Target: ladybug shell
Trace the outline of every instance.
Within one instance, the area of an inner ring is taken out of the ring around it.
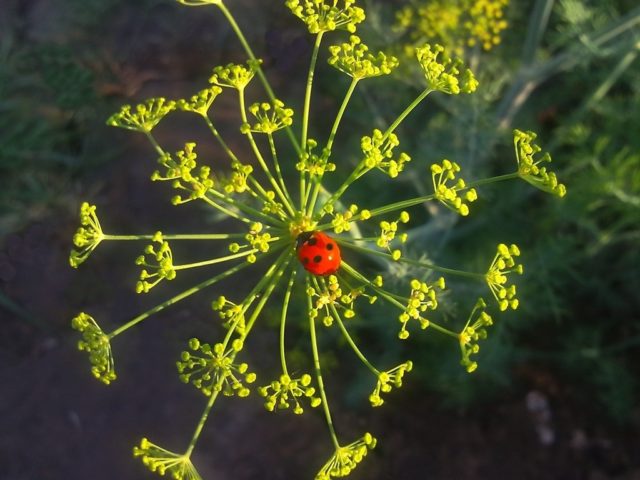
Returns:
[[[321,232],[305,232],[298,237],[297,255],[300,262],[307,271],[315,275],[322,276],[330,275],[334,273],[339,269],[341,261],[341,255],[340,250],[336,242],[327,235]]]

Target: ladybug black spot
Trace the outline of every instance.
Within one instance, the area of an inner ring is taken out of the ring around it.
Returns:
[[[314,262],[316,263],[320,263],[322,259],[323,258],[319,255],[316,255],[313,259]]]
[[[306,242],[308,246],[313,246],[317,244],[317,239],[313,237]]]
[[[328,243],[326,246],[326,249],[331,251],[332,250],[334,249],[334,245],[332,243]]]

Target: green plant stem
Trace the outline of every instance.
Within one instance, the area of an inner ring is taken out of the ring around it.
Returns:
[[[222,240],[240,238],[244,238],[247,234],[182,234],[168,235],[162,234],[162,238],[165,240]],[[111,235],[103,234],[102,240],[124,241],[147,240],[153,240],[156,234],[134,235]]]
[[[340,108],[337,114],[334,122],[327,142],[326,149],[331,152],[334,140],[345,111],[348,104],[358,83],[359,79],[353,78],[346,93]],[[319,177],[315,184],[313,193],[307,209],[307,216],[313,216],[318,196],[322,186],[322,176]]]
[[[349,176],[337,190],[326,200],[322,206],[317,212],[314,217],[315,220],[319,220],[322,216],[326,208],[335,204],[353,182],[357,180],[361,176],[362,168],[362,161],[356,167]]]
[[[400,124],[433,90],[429,88],[427,88],[402,112],[385,132],[383,137],[383,141],[387,139],[395,130]]]
[[[326,148],[331,152],[335,137],[347,106],[359,81],[359,78],[353,78],[346,93],[340,108],[337,114],[330,133],[329,138],[327,142]]]
[[[211,199],[206,196],[201,197],[203,201],[211,206],[216,209],[235,219],[240,221],[246,224],[251,224],[252,220],[248,218],[242,216],[215,202]],[[273,221],[273,219],[270,220]]]
[[[338,243],[354,250],[367,254],[375,255],[386,259],[391,263],[403,263],[429,269],[441,273],[468,278],[476,280],[480,280],[484,281],[486,275],[477,273],[464,271],[442,267],[434,264],[402,257],[396,261],[390,254],[358,245],[352,242],[341,239],[337,239]]]
[[[163,310],[168,307],[198,292],[203,289],[212,285],[224,279],[249,266],[249,263],[242,263],[222,273],[204,281],[164,302],[137,316],[125,324],[107,335],[110,340],[132,327],[143,321],[152,315]]]
[[[154,136],[149,132],[145,132],[146,135],[148,139],[156,151],[160,156],[163,156],[165,152],[156,140]]]
[[[271,184],[291,216],[296,216],[292,206],[282,191],[267,165],[260,151],[250,130],[246,132],[247,139],[248,138],[253,151],[260,165]],[[239,92],[240,112],[243,123],[247,124],[248,121],[246,113],[244,89],[240,89]]]
[[[228,196],[222,194],[216,190],[210,189],[209,192],[217,198],[234,207],[248,215],[251,215],[263,221],[267,224],[277,227],[282,227],[288,224],[283,221],[279,221],[270,216],[263,213],[241,202],[239,202]],[[247,218],[239,215],[213,202],[212,204],[232,217],[249,224],[253,222],[253,220]],[[211,200],[206,197],[202,198],[206,200]]]
[[[208,127],[218,142],[225,152],[231,159],[234,163],[240,163],[237,157],[229,147],[215,127],[210,119],[207,115],[202,115]]]
[[[349,333],[344,324],[339,313],[336,308],[335,305],[331,304],[330,308],[337,323],[345,339],[355,354],[362,362],[373,374],[374,376],[378,377],[380,373],[368,360],[358,347]]]
[[[316,221],[327,206],[333,205],[341,197],[351,184],[371,169],[366,168],[362,169],[362,161],[354,170],[351,174],[333,195],[325,202],[316,215]],[[391,135],[400,124],[424,99],[427,95],[434,90],[427,88],[402,112],[385,132],[383,136],[383,143]]]
[[[367,278],[352,267],[343,260],[341,266],[343,269],[355,279],[364,283],[384,298],[390,303],[405,312],[405,306],[386,291],[370,282]],[[429,320],[429,328],[432,328],[448,336],[458,339],[460,335]]]
[[[323,410],[332,441],[337,451],[340,447],[332,420],[327,398],[322,377],[320,360],[316,335],[315,320],[308,314],[309,320],[310,336],[315,370],[318,387],[322,401]],[[311,312],[313,308],[311,297],[307,295],[308,312]],[[307,276],[306,284],[307,290],[310,286],[309,277]]]
[[[259,62],[259,61],[254,54],[243,33],[231,13],[221,1],[218,6],[228,21],[239,40],[249,58],[255,62]],[[271,101],[273,102],[277,99],[261,67],[259,65],[256,72]],[[300,155],[303,151],[298,142],[290,126],[286,126],[285,130],[296,152]]]
[[[189,458],[208,418],[208,416],[222,388],[218,388],[213,391],[208,401],[205,409],[197,425],[193,435],[190,441],[187,449],[184,455]],[[219,381],[219,387],[221,387],[221,384],[225,377],[222,377]]]
[[[259,283],[254,288],[250,296],[252,299],[243,311],[244,312],[257,296],[267,282],[269,283],[262,296],[251,317],[248,322],[243,338],[246,338],[263,308],[287,267],[291,257],[291,253],[285,251],[271,267]],[[218,382],[217,388],[215,388],[200,419],[187,449],[185,456],[189,457],[191,454],[207,420],[211,410],[221,389],[223,383],[226,377],[222,376]],[[235,330],[237,323],[228,331],[223,344],[225,350]],[[234,353],[231,358],[232,362],[236,356]]]
[[[288,376],[288,372],[286,360],[285,337],[287,313],[290,300],[294,283],[295,283],[296,270],[293,269],[286,289],[283,301],[283,306],[280,319],[280,330],[279,343],[280,357],[283,374]]]
[[[201,267],[206,266],[222,263],[232,260],[245,257],[259,252],[259,250],[254,248],[250,250],[233,254],[204,261],[189,264],[179,265],[173,267],[174,270],[182,270]],[[277,237],[269,241],[275,241],[280,239]]]
[[[304,152],[306,148],[308,131],[308,127],[313,80],[319,51],[324,32],[322,31],[317,34],[313,49],[308,73],[305,96],[302,122],[301,143],[301,147]]]
[[[247,323],[246,330],[243,336],[243,339],[247,337],[254,325],[258,317],[264,306],[279,283],[293,255],[292,251],[285,251],[281,256],[279,260],[275,263],[276,267],[275,273],[269,278],[269,282],[263,293],[260,297],[260,300],[248,322]]]
[[[286,186],[278,159],[276,147],[273,136],[270,132],[268,136],[270,148],[275,169],[277,177],[283,192],[291,205],[292,205],[293,207],[294,203]]]
[[[419,197],[390,204],[370,210],[370,216],[373,217],[412,207],[428,201],[435,200],[435,195],[433,194]],[[458,191],[462,191],[479,186],[495,183],[501,181],[510,180],[519,177],[518,172],[483,179],[468,183],[464,188]],[[357,215],[351,220],[353,221],[362,220],[361,215]],[[324,228],[326,225],[322,225]]]

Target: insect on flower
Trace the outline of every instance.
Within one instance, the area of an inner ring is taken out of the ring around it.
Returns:
[[[299,235],[297,241],[297,255],[305,270],[317,276],[325,276],[333,274],[339,269],[341,262],[341,253],[338,245],[331,237],[321,232],[306,232]]]
[[[204,233],[152,232],[118,234],[102,228],[95,205],[83,203],[69,263],[78,268],[104,241],[150,241],[135,262],[142,269],[135,291],[147,295],[162,281],[174,281],[184,269],[214,268],[211,276],[111,329],[103,329],[92,315],[82,312],[72,320],[72,327],[81,334],[77,347],[88,354],[94,377],[108,385],[117,379],[111,345],[125,332],[179,302],[206,289],[223,287],[226,280],[254,264],[263,271],[256,279],[246,276],[250,291],[219,294],[210,306],[221,321],[208,332],[211,339],[192,338],[176,363],[180,380],[197,388],[208,400],[184,452],[172,452],[144,437],[132,451],[150,471],[178,480],[203,480],[190,459],[213,406],[224,397],[245,398],[257,390],[269,412],[291,409],[295,415],[319,406],[325,417],[332,454],[316,475],[314,480],[329,480],[348,476],[378,442],[368,431],[349,443],[341,439],[334,423],[322,373],[320,336],[332,327],[355,357],[370,374],[372,407],[382,406],[388,394],[402,386],[405,374],[414,369],[412,360],[386,366],[370,361],[349,331],[359,326],[351,320],[378,301],[395,312],[395,318],[382,313],[380,320],[392,320],[385,332],[404,341],[416,327],[439,333],[459,344],[462,365],[470,373],[477,369],[476,355],[494,317],[485,312],[489,305],[479,298],[462,330],[441,322],[436,311],[445,285],[444,277],[431,281],[429,271],[486,284],[498,303],[500,311],[517,310],[516,285],[507,281],[507,274],[522,273],[517,245],[502,243],[487,272],[469,272],[441,266],[421,258],[412,258],[409,210],[436,201],[455,213],[466,217],[477,194],[475,187],[518,177],[547,192],[562,196],[566,189],[544,165],[552,159],[532,143],[536,134],[517,130],[514,134],[518,171],[472,182],[461,178],[461,166],[447,159],[430,167],[434,192],[381,205],[376,195],[366,200],[366,208],[345,202],[357,181],[375,175],[396,179],[412,158],[399,150],[399,125],[430,94],[456,95],[473,93],[479,83],[459,59],[451,59],[440,45],[424,45],[414,51],[426,84],[423,91],[401,111],[391,124],[361,137],[358,162],[334,164],[332,154],[351,140],[337,136],[349,101],[359,82],[392,73],[399,61],[381,52],[374,53],[354,34],[348,42],[320,49],[323,36],[339,29],[354,33],[365,12],[352,0],[285,0],[285,4],[315,38],[301,118],[294,123],[294,111],[277,98],[239,26],[222,0],[177,0],[188,6],[211,5],[225,15],[248,55],[247,63],[214,67],[209,86],[190,97],[173,100],[154,98],[135,106],[124,106],[108,120],[107,124],[145,134],[156,154],[158,165],[150,180],[170,185],[176,192],[170,203],[181,208],[200,201],[236,225],[227,232],[209,227]],[[351,79],[326,140],[308,137],[314,74],[317,59],[324,49],[329,64]],[[186,142],[183,149],[171,153],[151,130],[176,109],[199,116],[224,154],[221,159],[199,158],[195,142]],[[261,380],[245,360],[255,344],[247,341],[257,325],[269,326],[266,317],[279,316],[279,369],[271,379]],[[238,129],[253,153],[253,163],[236,153],[213,122],[212,103],[219,95],[235,96],[242,121]],[[188,262],[172,252],[172,242],[226,242],[227,250],[217,257]],[[289,358],[290,335],[309,334],[310,356],[304,364],[312,365],[312,373],[298,373],[300,359]],[[247,106],[245,93],[253,78],[259,79],[268,98]],[[335,172],[344,174],[338,188],[329,190],[323,181]],[[393,277],[403,267],[404,285]],[[308,328],[295,320],[306,317]],[[377,270],[371,271],[367,263],[375,263]],[[421,251],[429,248],[412,241]],[[339,241],[326,232],[340,235]]]

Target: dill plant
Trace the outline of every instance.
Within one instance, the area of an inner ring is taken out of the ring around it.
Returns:
[[[309,407],[321,409],[328,428],[331,453],[315,477],[320,480],[347,476],[378,442],[369,431],[356,440],[343,440],[334,424],[324,384],[318,340],[324,329],[337,328],[348,346],[371,374],[370,405],[380,407],[389,393],[400,386],[414,366],[410,360],[394,366],[379,366],[369,359],[350,333],[352,320],[364,305],[385,302],[397,309],[397,319],[390,319],[389,328],[402,341],[417,329],[435,331],[460,348],[461,364],[470,374],[479,366],[474,359],[495,318],[494,311],[517,310],[519,301],[511,276],[523,273],[517,245],[499,244],[485,272],[462,271],[406,256],[404,251],[411,208],[435,201],[462,216],[468,216],[482,186],[518,178],[557,196],[564,196],[565,188],[545,166],[551,159],[535,143],[535,133],[514,131],[515,170],[497,177],[466,181],[457,162],[445,159],[424,168],[432,177],[433,193],[382,205],[344,205],[343,196],[354,184],[374,175],[393,181],[412,158],[399,150],[398,126],[431,94],[457,95],[474,93],[478,83],[473,73],[459,59],[448,56],[440,44],[417,46],[414,60],[423,73],[424,90],[386,127],[362,136],[360,161],[348,172],[333,154],[343,115],[359,83],[395,71],[399,59],[381,52],[372,53],[355,33],[366,14],[353,0],[287,0],[284,5],[303,22],[315,40],[302,111],[298,115],[276,96],[235,19],[222,0],[178,0],[186,6],[216,6],[230,24],[247,54],[248,62],[214,67],[209,86],[186,99],[153,98],[135,106],[125,106],[108,120],[107,124],[145,134],[157,156],[158,166],[150,180],[166,183],[176,191],[171,202],[175,207],[199,201],[237,222],[237,229],[231,232],[118,234],[103,231],[95,205],[83,203],[80,210],[80,226],[73,239],[70,265],[78,268],[103,241],[147,241],[135,263],[141,268],[135,290],[140,294],[150,293],[160,282],[176,280],[182,270],[224,264],[224,270],[110,330],[105,330],[85,311],[73,318],[72,327],[82,334],[77,347],[88,353],[92,374],[106,385],[117,379],[111,343],[122,334],[161,311],[258,263],[264,272],[245,298],[230,298],[218,294],[212,304],[227,332],[221,339],[191,339],[177,362],[178,378],[200,390],[207,399],[203,414],[183,452],[172,452],[143,437],[132,451],[151,471],[180,480],[201,478],[190,459],[211,410],[221,396],[247,397],[255,389],[269,411],[290,409],[300,415]],[[308,137],[314,74],[325,36],[340,29],[350,33],[347,41],[328,47],[328,63],[350,79],[344,98],[325,142]],[[199,161],[195,142],[188,142],[177,152],[166,151],[152,134],[155,127],[167,116],[178,109],[200,117],[227,156],[208,165]],[[276,379],[261,379],[243,359],[244,345],[269,303],[280,308],[279,346],[281,373]],[[448,275],[485,283],[495,307],[480,297],[456,330],[438,322],[437,309]],[[301,239],[313,232],[330,232],[342,251],[342,261],[337,271],[323,277],[304,270],[296,258]],[[313,371],[294,374],[288,362],[286,340],[290,301],[300,297],[305,304]],[[211,109],[218,95],[236,95],[242,122],[238,127],[254,154],[254,161],[243,163],[216,128]],[[443,275],[431,284],[415,277],[396,292],[384,284],[389,268],[374,273],[359,267],[358,257],[376,258],[379,265],[398,264]],[[171,242],[212,241],[227,243],[228,254],[185,265],[172,255]],[[267,96],[264,100],[247,106],[244,92],[258,77]],[[294,182],[284,176],[281,163],[294,161],[298,174]],[[330,192],[322,181],[331,174],[342,183]]]

